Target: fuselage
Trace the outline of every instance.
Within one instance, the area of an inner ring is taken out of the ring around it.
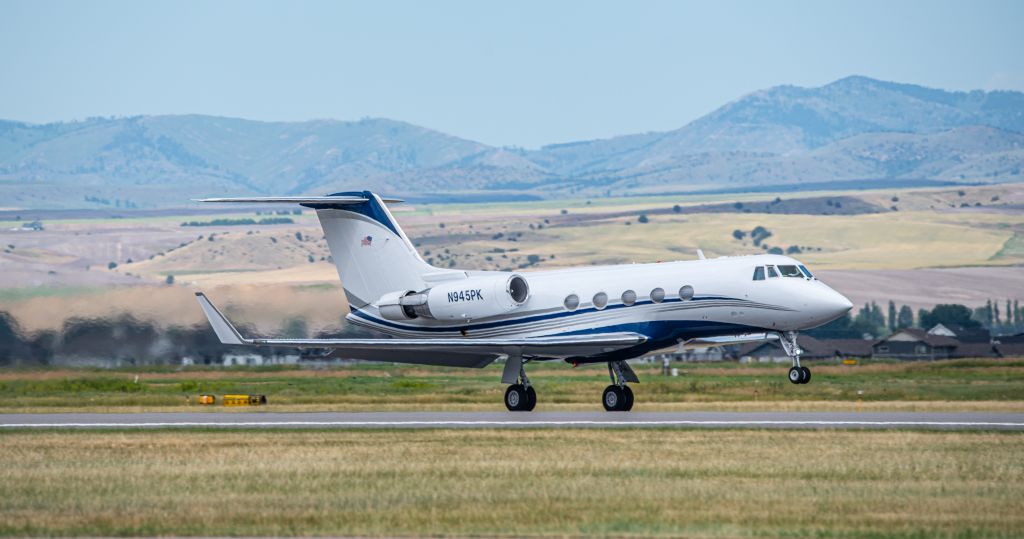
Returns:
[[[648,341],[624,355],[635,355],[672,346],[690,339],[744,334],[759,331],[779,332],[809,329],[828,322],[846,313],[853,306],[847,299],[810,274],[803,264],[790,257],[778,255],[754,255],[659,263],[596,266],[522,273],[529,284],[529,298],[511,312],[485,318],[450,321],[426,319],[396,321],[383,319],[372,304],[353,310],[348,316],[349,321],[399,337],[440,336],[472,338],[527,337],[625,331],[644,334]]]

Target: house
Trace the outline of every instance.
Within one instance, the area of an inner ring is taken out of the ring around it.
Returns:
[[[987,329],[982,327],[974,328],[967,328],[957,325],[946,325],[939,323],[927,331],[928,334],[933,335],[951,337],[963,343],[989,343],[992,339],[991,332]]]
[[[996,357],[1024,357],[1024,333],[1019,334],[995,337],[992,342],[992,347]]]
[[[884,358],[909,359],[948,359],[956,356],[955,351],[961,344],[956,338],[944,335],[937,335],[918,328],[903,328],[897,330],[892,334],[877,341],[872,345],[873,357]]]
[[[821,360],[826,359],[865,358],[871,357],[872,351],[872,341],[860,339],[818,339],[807,335],[799,337],[799,344],[802,351],[801,359]],[[775,362],[782,363],[790,361],[778,340],[771,340],[746,344],[739,347],[737,354],[741,360],[764,362]]]

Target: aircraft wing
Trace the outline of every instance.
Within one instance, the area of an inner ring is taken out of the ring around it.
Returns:
[[[743,344],[778,339],[778,334],[765,332],[763,333],[752,333],[728,336],[696,338],[687,340],[683,344],[683,349],[697,349],[717,346]]]
[[[347,205],[359,204],[367,201],[367,198],[358,196],[277,196],[275,197],[252,197],[218,198],[192,199],[197,202],[214,203],[242,203],[265,204],[275,203],[302,204]],[[401,199],[391,198],[381,198],[384,203],[399,203],[404,201]]]
[[[213,329],[223,344],[236,345],[333,349],[333,355],[347,358],[433,365],[468,367],[483,367],[500,358],[510,356],[548,358],[595,355],[628,348],[646,342],[646,337],[640,334],[626,332],[584,335],[490,339],[473,338],[403,339],[278,339],[244,338],[203,293],[197,291],[196,296]]]

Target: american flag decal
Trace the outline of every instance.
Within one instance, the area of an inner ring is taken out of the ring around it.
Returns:
[[[373,240],[372,236],[365,236],[361,241],[361,246],[371,246]]]

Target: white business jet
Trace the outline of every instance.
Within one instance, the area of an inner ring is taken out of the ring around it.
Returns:
[[[528,362],[560,359],[572,364],[607,363],[612,384],[603,391],[603,407],[609,411],[630,411],[634,394],[626,382],[639,382],[626,360],[660,349],[777,339],[792,360],[789,381],[803,385],[812,378],[809,368],[801,366],[797,332],[824,324],[851,310],[851,302],[816,278],[803,264],[787,256],[765,255],[714,258],[674,262],[569,268],[525,273],[438,268],[425,263],[385,205],[396,202],[366,191],[341,193],[320,197],[213,198],[202,202],[295,203],[316,211],[351,309],[347,321],[389,335],[387,339],[268,339],[243,337],[202,292],[195,294],[219,339],[223,344],[331,349],[334,355],[355,359],[447,366],[482,368],[499,359],[504,359],[505,406],[511,411],[531,411],[538,400],[525,368]]]

